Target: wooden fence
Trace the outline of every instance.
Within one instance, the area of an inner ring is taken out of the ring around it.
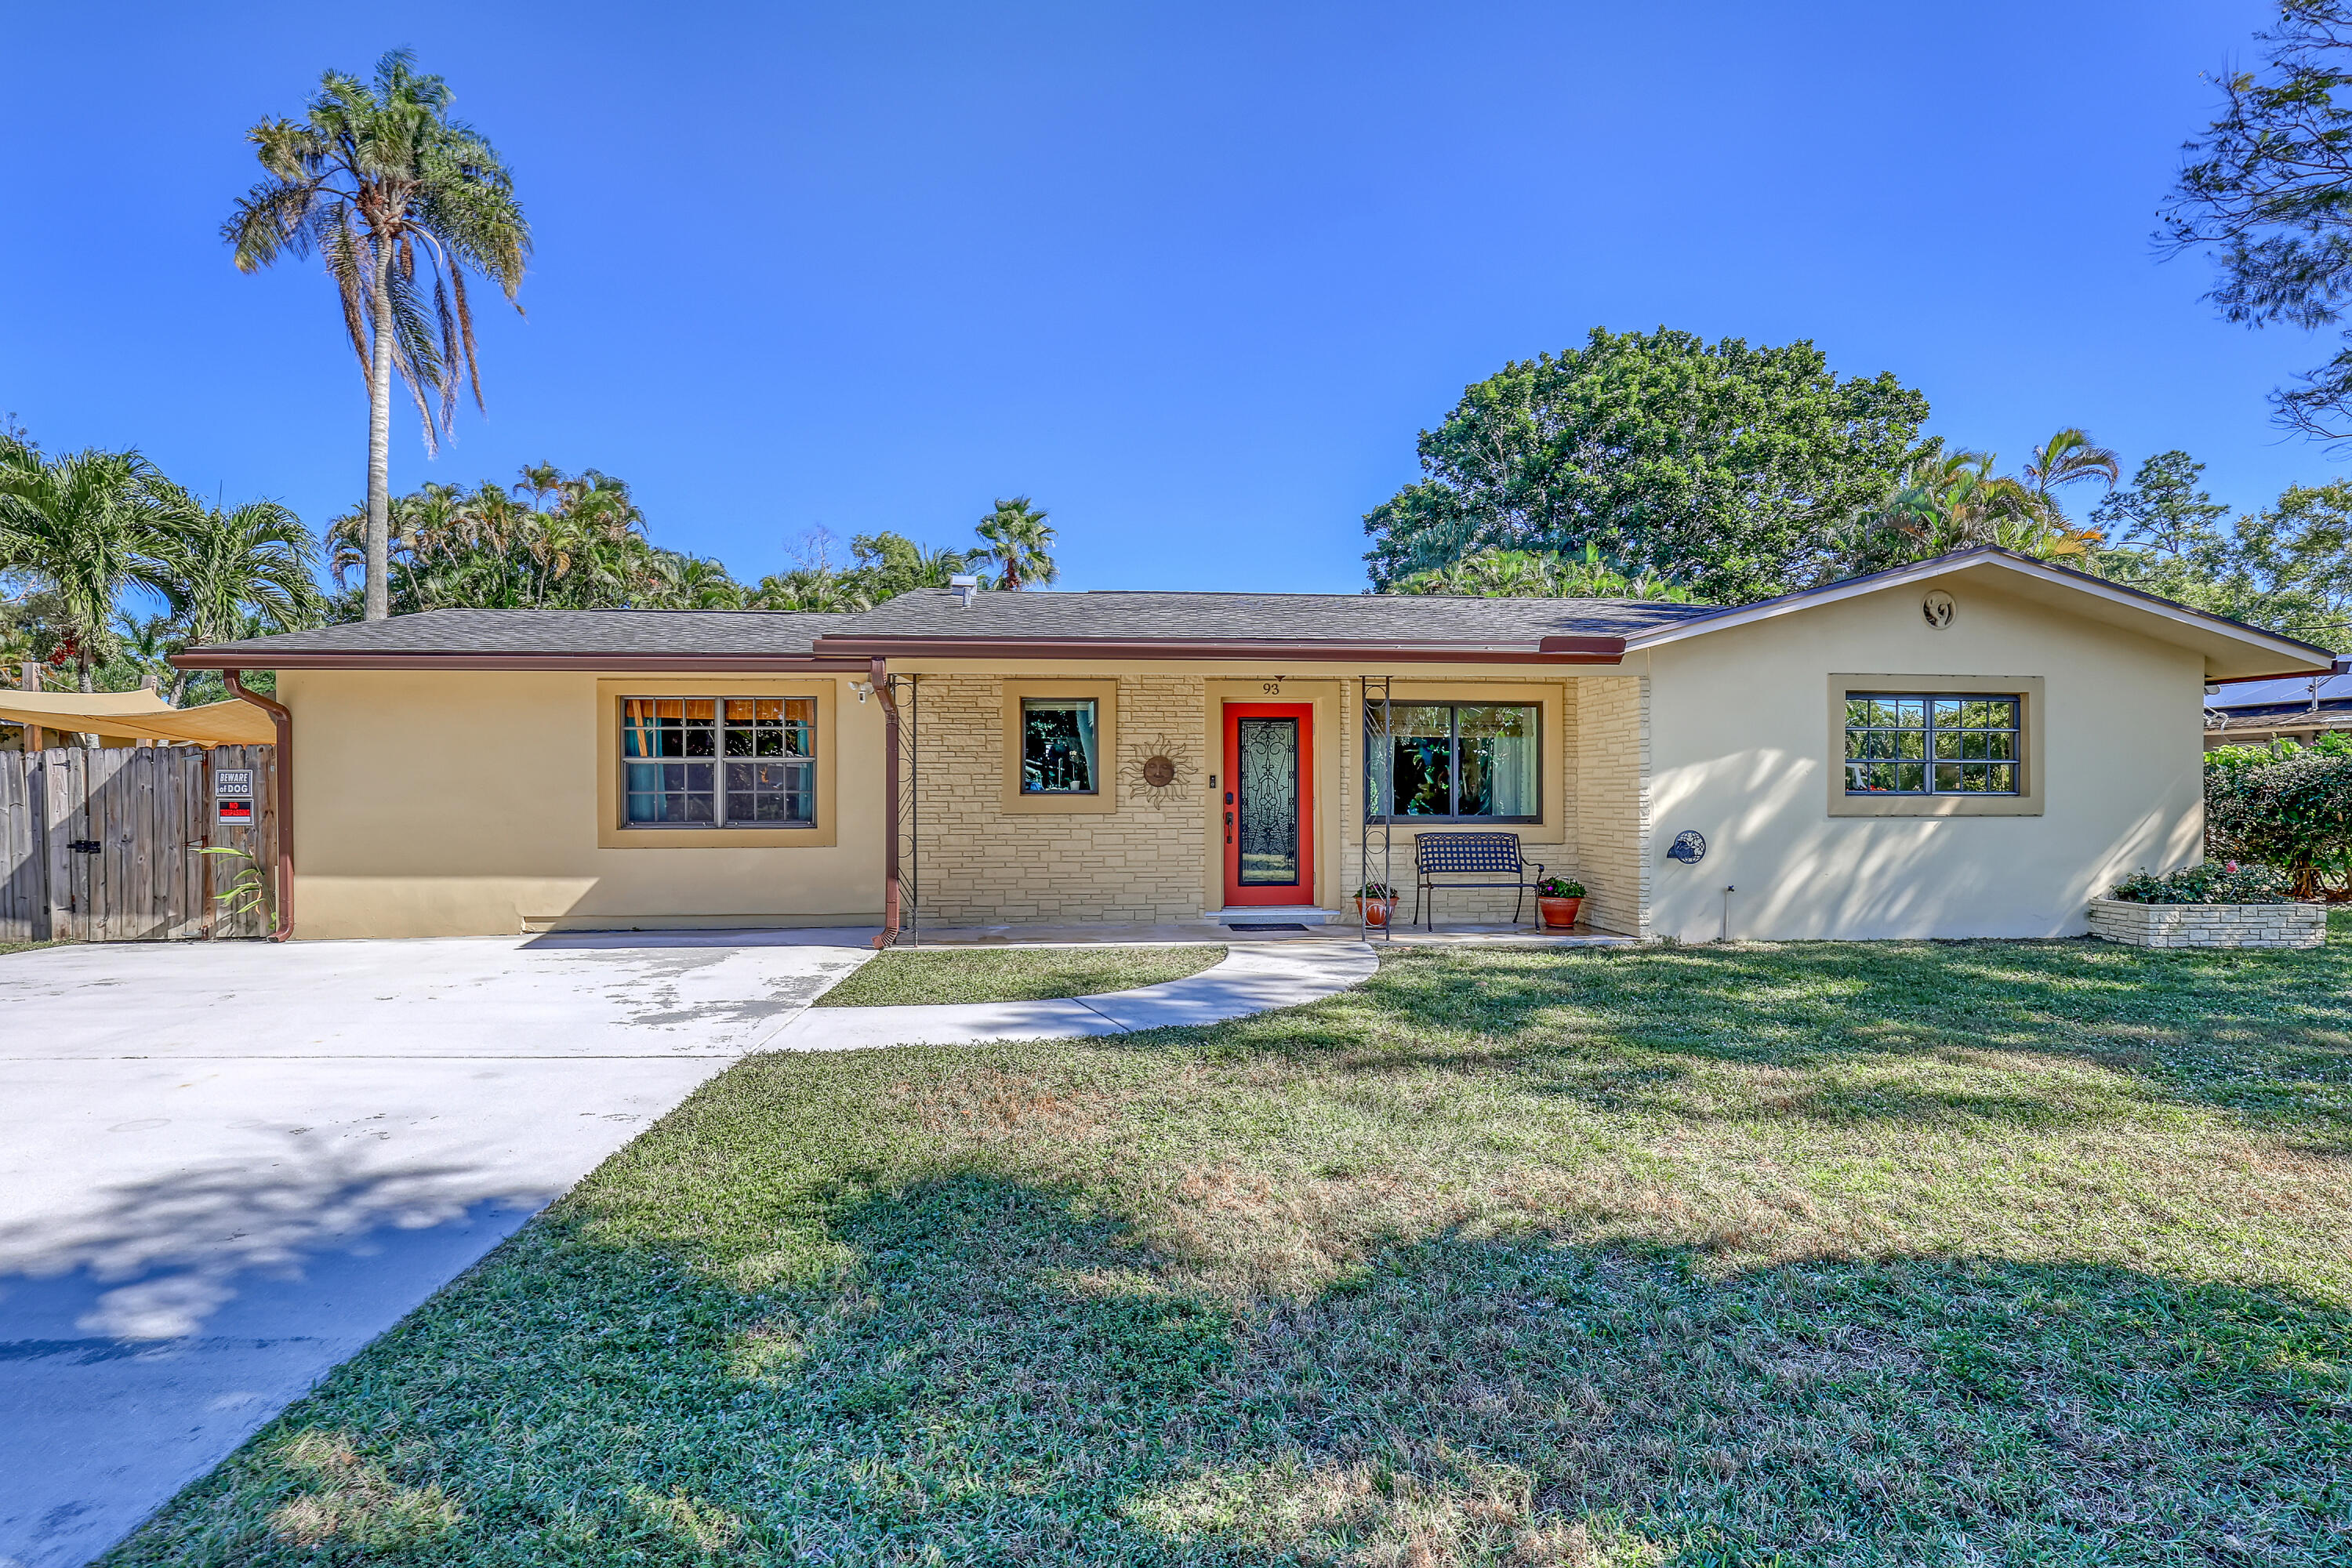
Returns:
[[[273,746],[156,746],[95,751],[79,748],[0,753],[0,941],[148,941],[266,936],[271,925],[269,903],[233,916],[216,898],[248,866],[244,858],[200,853],[206,846],[234,848],[253,858],[274,895],[277,845]],[[215,769],[252,769],[254,795],[251,825],[218,824],[212,784]]]

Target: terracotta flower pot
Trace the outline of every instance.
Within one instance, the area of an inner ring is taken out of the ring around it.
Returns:
[[[1575,924],[1583,900],[1580,898],[1564,898],[1538,896],[1538,900],[1541,923],[1545,929],[1568,929]]]
[[[1360,923],[1367,928],[1384,928],[1389,925],[1395,903],[1395,899],[1368,899],[1359,896],[1355,900],[1360,917]]]

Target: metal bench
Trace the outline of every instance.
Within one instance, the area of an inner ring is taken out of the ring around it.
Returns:
[[[1415,841],[1414,858],[1416,875],[1414,919],[1422,920],[1425,929],[1433,929],[1434,893],[1441,889],[1515,889],[1514,924],[1520,920],[1526,894],[1542,876],[1544,865],[1524,860],[1519,836],[1503,831],[1422,833]],[[1508,877],[1508,880],[1439,881],[1436,878],[1460,876]],[[1423,898],[1427,898],[1428,918],[1423,920]]]

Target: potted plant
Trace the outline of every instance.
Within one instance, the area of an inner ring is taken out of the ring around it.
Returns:
[[[1367,881],[1356,890],[1355,900],[1360,924],[1367,929],[1384,928],[1389,925],[1399,895],[1395,888],[1383,882]]]
[[[1537,881],[1536,889],[1541,924],[1546,929],[1568,929],[1574,925],[1587,891],[1583,884],[1571,879],[1546,877]]]

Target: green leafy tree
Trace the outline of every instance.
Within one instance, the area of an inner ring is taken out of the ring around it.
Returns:
[[[573,476],[544,465],[526,468],[512,489],[485,480],[471,490],[430,483],[387,508],[394,532],[388,553],[389,601],[399,614],[445,607],[529,608],[691,607],[710,605],[728,597],[713,584],[725,572],[713,562],[688,568],[671,563],[646,539],[645,518],[624,480],[591,468]],[[329,572],[340,588],[351,571],[364,564],[368,514],[362,507],[333,520],[328,531]]]
[[[2221,113],[2186,145],[2187,162],[2160,216],[2162,241],[2172,250],[2208,249],[2216,256],[2221,279],[2209,296],[2227,320],[2255,327],[2281,324],[2310,330],[2342,328],[2346,300],[2352,298],[2352,13],[2341,0],[2282,0],[2276,26],[2256,36],[2266,55],[2262,69],[2221,72]],[[2331,440],[2352,436],[2352,345],[2295,384],[2273,394],[2278,419],[2289,427]]]
[[[264,120],[247,133],[267,176],[241,199],[223,231],[240,270],[255,271],[286,256],[320,255],[337,288],[344,326],[365,378],[370,402],[368,490],[362,542],[366,618],[389,615],[389,435],[393,382],[397,375],[417,406],[428,451],[451,429],[462,380],[482,405],[474,322],[466,289],[468,272],[488,279],[514,300],[531,241],[507,169],[480,133],[450,117],[451,94],[440,78],[415,73],[412,54],[397,49],[381,58],[372,84],[344,73],[327,71],[302,120]]]
[[[1028,496],[996,500],[992,510],[975,529],[983,547],[981,557],[995,566],[994,587],[1011,591],[1052,584],[1058,577],[1058,568],[1050,552],[1056,534],[1047,522],[1048,512],[1035,508]]]
[[[1591,545],[1633,574],[1680,584],[1717,602],[1739,603],[1798,587],[1822,574],[1825,547],[1839,521],[1882,494],[1895,476],[1928,411],[1925,397],[1887,375],[1839,379],[1811,342],[1756,346],[1736,338],[1712,343],[1674,330],[1618,334],[1596,328],[1584,347],[1515,363],[1470,388],[1441,426],[1419,437],[1423,478],[1366,516],[1370,577],[1379,587],[1484,550],[1514,550],[1575,558]]]
[[[35,648],[46,660],[73,665],[80,690],[92,691],[94,672],[118,651],[114,621],[117,598],[133,584],[168,593],[173,530],[190,521],[194,507],[138,453],[88,450],[45,459],[28,449],[0,464],[0,575],[20,578],[44,595],[49,612],[36,631]]]
[[[1690,590],[1653,578],[1630,576],[1601,557],[1597,545],[1588,545],[1582,557],[1563,557],[1524,552],[1493,550],[1477,552],[1444,567],[1423,569],[1395,583],[1394,593],[1481,597],[1572,597],[1701,602]]]
[[[274,632],[313,624],[324,609],[315,574],[317,547],[310,534],[290,509],[266,500],[226,510],[192,508],[171,530],[163,552],[161,588],[174,618],[193,644],[205,644],[245,635],[256,622]]]
[[[2272,506],[2223,525],[2227,510],[2197,483],[2203,468],[2179,450],[2156,454],[2140,466],[2130,487],[2114,492],[2092,518],[2109,536],[2085,563],[2102,575],[2217,614],[2329,647],[2352,647],[2352,481],[2288,488]]]
[[[2020,475],[1998,474],[1994,453],[1947,447],[1941,437],[1930,437],[1911,450],[1900,471],[1876,500],[1856,510],[1843,525],[1836,555],[1840,574],[1874,571],[1973,546],[1991,544],[2029,555],[2082,563],[2097,549],[2102,536],[2097,527],[2075,527],[2068,521],[2058,490],[2092,480],[2112,486],[2117,468],[2116,457],[2076,427],[2059,431],[2034,450]]]
[[[713,558],[698,557],[669,551],[653,551],[648,575],[634,600],[635,607],[687,610],[734,610],[747,607],[745,587],[731,577],[724,564]]]

